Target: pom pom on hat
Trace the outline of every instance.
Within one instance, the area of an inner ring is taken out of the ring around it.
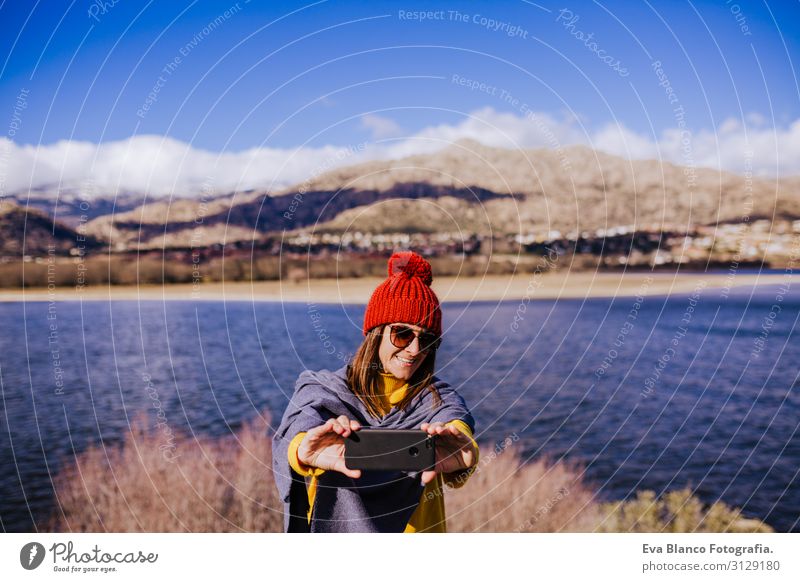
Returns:
[[[364,334],[376,326],[391,323],[407,323],[426,328],[441,336],[441,310],[438,298],[430,286],[433,280],[431,264],[417,253],[410,251],[401,251],[393,254],[388,262],[388,277],[374,290],[366,309],[363,328]]]
[[[429,262],[419,255],[410,251],[394,253],[388,262],[388,274],[390,277],[395,275],[404,276],[408,278],[417,277],[424,283],[430,287],[433,279],[431,266]]]

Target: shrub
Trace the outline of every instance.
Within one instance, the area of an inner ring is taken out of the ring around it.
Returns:
[[[489,450],[482,449],[478,467],[466,484],[456,489],[445,488],[445,498],[448,532],[554,532],[565,531],[576,532],[591,531],[599,515],[592,501],[593,493],[582,481],[577,468],[562,462],[551,463],[545,458],[523,465],[515,451],[506,447],[501,449],[497,446]]]
[[[93,446],[76,456],[55,479],[59,510],[50,527],[58,532],[282,532],[282,508],[271,473],[271,444],[266,413],[229,437],[193,439],[173,432],[166,444],[163,432],[148,431],[142,418],[135,421],[123,442],[115,446]],[[718,501],[706,509],[688,488],[668,493],[659,500],[652,491],[639,492],[635,500],[599,504],[592,489],[583,481],[581,468],[565,462],[552,463],[545,458],[523,465],[507,439],[503,447],[482,448],[478,468],[461,488],[444,487],[448,532],[768,532],[771,528],[757,519],[744,519],[739,511]]]
[[[772,528],[759,520],[743,518],[739,508],[731,508],[719,500],[706,509],[689,488],[666,493],[661,499],[657,499],[653,491],[639,491],[634,500],[601,504],[599,511],[603,514],[596,531],[609,532],[724,532],[749,533],[772,532]]]
[[[264,419],[253,421],[231,436],[221,439],[192,439],[176,432],[166,443],[163,433],[147,431],[141,418],[135,421],[121,446],[93,446],[79,455],[56,479],[56,493],[60,509],[54,525],[56,531],[91,532],[274,532],[282,530],[282,507],[271,477],[271,449]]]

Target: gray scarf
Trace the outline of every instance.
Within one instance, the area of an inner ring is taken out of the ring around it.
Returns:
[[[441,396],[442,404],[434,408],[432,394],[426,388],[416,396],[405,410],[394,409],[379,419],[373,418],[347,385],[346,366],[334,372],[327,370],[302,372],[297,380],[294,392],[272,441],[274,479],[284,506],[284,525],[286,531],[339,532],[402,532],[417,507],[424,488],[420,474],[396,471],[363,471],[360,479],[353,479],[335,471],[326,471],[319,477],[310,524],[307,519],[308,500],[304,479],[289,467],[288,448],[291,441],[299,432],[307,431],[343,414],[364,426],[400,429],[418,429],[423,422],[446,422],[457,419],[465,422],[474,432],[474,422],[461,396],[448,384],[434,377],[433,385]]]

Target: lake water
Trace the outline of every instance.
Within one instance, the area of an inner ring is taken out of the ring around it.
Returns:
[[[624,499],[645,487],[660,492],[690,485],[706,503],[720,499],[782,531],[800,531],[800,343],[797,338],[800,309],[800,284],[790,287],[735,288],[727,295],[717,289],[701,289],[695,294],[608,299],[450,304],[444,306],[445,340],[438,355],[438,376],[459,387],[476,417],[479,440],[485,444],[515,436],[525,459],[547,455],[580,461],[604,499]],[[55,510],[50,477],[58,471],[60,460],[94,442],[119,442],[131,419],[142,410],[155,422],[152,396],[157,396],[170,427],[210,435],[225,435],[266,409],[278,420],[301,369],[337,368],[359,343],[363,306],[316,306],[276,303],[116,301],[0,304],[0,407],[0,517],[4,531],[33,531]]]

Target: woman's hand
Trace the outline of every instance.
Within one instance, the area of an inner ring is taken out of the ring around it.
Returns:
[[[348,469],[345,464],[344,454],[345,450],[344,439],[350,435],[352,431],[360,430],[361,426],[357,421],[348,419],[344,414],[336,418],[331,418],[324,424],[309,430],[299,445],[297,452],[298,459],[302,464],[327,470],[334,470],[352,478],[357,478],[361,477],[361,471]]]
[[[440,422],[424,423],[420,427],[430,435],[437,435],[436,448],[436,462],[434,470],[422,472],[422,482],[424,486],[434,479],[437,473],[448,473],[469,468],[476,462],[472,440],[468,436],[453,425],[446,425]]]

